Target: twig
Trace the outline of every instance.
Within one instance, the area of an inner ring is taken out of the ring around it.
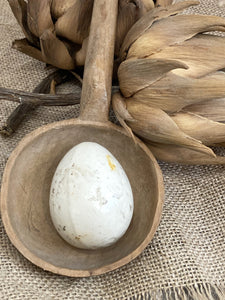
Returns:
[[[50,95],[52,94],[44,94],[25,92],[17,90],[11,89],[1,88],[0,86],[0,100],[4,100],[9,101],[25,104],[31,104],[36,107],[40,105],[45,106],[66,106],[78,104],[80,103],[81,91],[82,90],[76,90],[72,93],[66,94]],[[112,91],[114,92],[118,91],[118,87],[114,85]]]
[[[48,94],[43,94],[26,92],[10,89],[0,88],[0,100],[4,100],[11,101],[24,104],[31,104],[35,106],[40,106],[38,105],[47,106],[65,106],[72,105],[80,103],[81,90],[77,91],[73,93],[65,94],[52,95]]]
[[[36,108],[39,106],[35,103],[28,103],[28,101],[23,102],[22,100],[22,104],[19,105],[10,115],[7,120],[5,125],[1,128],[0,129],[0,133],[4,135],[9,136],[14,132],[15,132],[24,119]],[[56,85],[60,84],[72,77],[68,71],[61,70],[57,70],[49,75],[45,78],[42,81],[34,90],[33,93],[39,93],[46,94],[50,93],[52,82],[54,81]],[[0,99],[8,100],[5,98],[8,94],[6,89],[2,89],[2,97],[4,97]],[[7,91],[10,93],[10,90]]]

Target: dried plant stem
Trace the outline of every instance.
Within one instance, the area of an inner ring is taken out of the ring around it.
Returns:
[[[72,105],[80,103],[80,99],[81,91],[76,91],[73,93],[56,95],[46,94],[33,93],[20,91],[17,90],[0,88],[0,100],[4,100],[11,101],[24,104],[29,104],[35,107],[40,105],[45,106],[65,106]]]
[[[62,70],[57,70],[46,77],[42,81],[34,90],[33,93],[27,93],[8,89],[0,88],[0,99],[12,101],[19,102],[20,104],[11,114],[8,118],[5,125],[0,129],[0,133],[4,135],[9,136],[16,131],[19,126],[25,118],[28,115],[39,105],[44,105],[44,97],[39,94],[46,94],[51,93],[54,85],[58,85],[62,83],[71,78],[70,72]],[[57,101],[61,96],[57,96]],[[56,99],[46,99],[53,101]],[[57,105],[56,103],[53,104]]]
[[[75,105],[80,103],[81,90],[74,91],[73,93],[65,94],[51,95],[53,94],[41,94],[37,93],[25,92],[11,89],[1,88],[0,86],[0,100],[12,101],[13,102],[21,103],[21,107],[23,105],[27,105],[32,106],[33,109],[37,107],[38,106],[64,106]],[[113,92],[117,92],[119,87],[115,86],[113,88]]]

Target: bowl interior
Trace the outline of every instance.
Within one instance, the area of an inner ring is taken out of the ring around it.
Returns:
[[[21,253],[34,263],[47,270],[69,276],[86,276],[103,273],[116,268],[128,262],[140,253],[153,237],[161,216],[163,192],[162,176],[157,163],[145,147],[135,144],[123,131],[113,126],[105,127],[101,125],[91,126],[87,124],[80,124],[71,120],[58,123],[32,133],[19,144],[8,163],[5,171],[2,189],[2,212],[4,225],[11,240]],[[49,194],[51,181],[56,168],[63,156],[74,146],[85,141],[96,142],[107,148],[118,160],[124,169],[130,181],[134,197],[134,215],[129,228],[126,233],[117,243],[110,247],[97,250],[82,250],[71,246],[59,236],[52,223],[49,211]]]

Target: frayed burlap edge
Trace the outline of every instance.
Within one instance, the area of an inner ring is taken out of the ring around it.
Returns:
[[[201,283],[183,287],[176,287],[158,290],[153,290],[150,292],[143,293],[135,296],[129,299],[130,300],[224,300],[225,298],[225,288],[216,284],[214,285],[206,283]]]

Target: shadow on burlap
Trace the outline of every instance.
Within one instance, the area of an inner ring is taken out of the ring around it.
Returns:
[[[160,163],[164,176],[166,194],[163,214],[161,222],[154,239],[142,254],[132,262],[118,270],[102,276],[84,279],[76,279],[59,276],[43,271],[26,260],[11,244],[0,222],[0,296],[2,300],[13,299],[130,299],[225,299],[224,287],[225,267],[225,166],[182,166]],[[48,73],[43,64],[11,49],[11,41],[24,37],[10,10],[6,0],[0,0],[0,35],[1,39],[0,48],[1,65],[0,80],[0,86],[10,88],[31,91]],[[0,175],[2,175],[7,159],[14,148],[23,136],[39,126],[55,121],[72,118],[78,115],[79,107],[71,106],[62,108],[49,108],[43,107],[36,110],[29,119],[24,122],[16,134],[9,138],[0,138]],[[199,7],[191,8],[188,12],[211,14],[225,16],[225,9],[219,8],[214,1],[203,1]],[[17,104],[5,101],[0,101],[0,126]],[[73,91],[73,86],[68,84],[64,86],[64,91]],[[219,149],[220,154],[225,155],[225,150]]]

